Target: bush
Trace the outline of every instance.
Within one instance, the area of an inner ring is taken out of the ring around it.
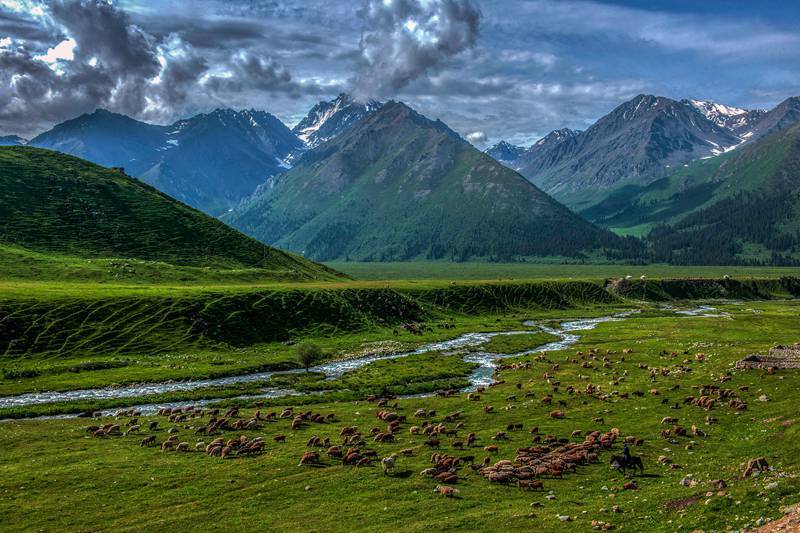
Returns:
[[[322,357],[322,350],[317,344],[306,342],[297,346],[297,360],[306,370],[307,373],[310,367]]]

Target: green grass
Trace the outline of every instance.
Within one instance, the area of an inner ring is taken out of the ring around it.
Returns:
[[[4,278],[31,277],[57,280],[66,270],[72,276],[109,279],[136,277],[136,269],[141,267],[147,280],[159,276],[159,264],[239,270],[261,269],[264,279],[270,270],[274,279],[336,279],[336,273],[297,256],[270,248],[120,172],[95,165],[74,157],[50,151],[25,147],[1,147],[0,152],[0,265],[0,276]],[[81,275],[76,258],[113,259],[115,264],[106,262]],[[180,276],[176,267],[168,267],[165,276]],[[195,269],[190,277],[197,278],[200,271]]]
[[[631,275],[638,278],[643,275],[653,278],[703,277],[720,278],[725,275],[737,278],[774,278],[785,276],[797,275],[800,270],[795,267],[692,266],[648,265],[585,265],[563,264],[509,263],[459,263],[437,262],[377,263],[349,262],[329,262],[328,266],[360,280],[543,280],[562,280],[567,279],[594,280]]]
[[[376,404],[362,401],[319,403],[302,409],[335,414],[337,421],[329,425],[311,424],[292,432],[286,419],[248,431],[229,432],[225,436],[264,436],[268,446],[263,456],[222,460],[194,452],[180,454],[139,447],[140,436],[91,438],[83,430],[90,420],[17,421],[0,424],[3,446],[0,511],[6,528],[15,530],[134,529],[141,531],[194,529],[216,523],[231,531],[259,529],[349,531],[358,523],[373,531],[425,531],[432,529],[573,531],[590,529],[593,518],[610,522],[622,531],[675,531],[740,529],[762,517],[778,518],[782,506],[800,501],[800,428],[795,391],[800,384],[800,373],[790,372],[733,371],[731,381],[719,381],[743,355],[797,340],[799,303],[775,301],[720,305],[732,318],[685,318],[650,312],[621,322],[609,322],[583,333],[581,343],[566,353],[552,352],[544,362],[531,361],[531,368],[500,371],[504,384],[487,390],[476,403],[459,397],[399,400],[398,412],[410,417],[393,444],[367,443],[382,457],[404,448],[414,448],[414,456],[398,458],[398,476],[382,476],[379,466],[352,468],[323,457],[322,468],[296,466],[310,435],[338,440],[341,427],[355,424],[363,431],[386,425],[375,417]],[[512,486],[492,485],[467,468],[461,468],[460,499],[443,498],[433,493],[435,482],[417,473],[431,464],[423,436],[409,435],[407,426],[421,422],[412,415],[417,408],[436,409],[435,423],[448,413],[462,412],[460,437],[476,431],[479,445],[462,453],[451,448],[452,437],[443,437],[441,452],[484,456],[483,446],[496,442],[501,450],[491,460],[513,459],[517,447],[530,445],[529,427],[536,425],[543,432],[567,438],[574,429],[612,429],[646,439],[633,453],[643,457],[648,475],[637,479],[639,491],[620,491],[623,480],[607,468],[608,452],[602,452],[599,464],[584,466],[560,479],[544,479],[545,492],[524,492]],[[737,391],[749,408],[740,414],[721,404],[711,412],[680,403],[684,396],[697,393],[692,386],[712,382]],[[663,416],[676,416],[682,426],[698,425],[708,437],[679,438],[673,445],[659,436]],[[587,383],[599,384],[606,393],[660,390],[661,395],[624,399],[613,394],[607,401],[564,391],[569,384],[582,391]],[[742,462],[763,454],[776,471],[763,477],[741,479]],[[582,368],[575,352],[592,349],[610,350],[608,369],[596,360],[591,368]],[[553,420],[539,401],[546,392],[565,402],[566,420]],[[724,496],[706,495],[709,480],[722,478],[729,484]],[[494,442],[489,438],[512,422],[524,423],[525,431],[507,431],[507,440]],[[700,500],[679,511],[668,504],[696,494]],[[674,470],[657,464],[656,458],[665,454],[684,468]],[[555,375],[562,385],[555,394],[542,376],[545,371]],[[193,444],[197,438],[192,430],[178,425],[178,437]],[[643,365],[671,370],[653,381]],[[683,487],[678,481],[689,473],[700,483],[695,488]],[[165,439],[169,422],[160,417],[159,441]],[[660,403],[663,397],[680,404],[678,411]],[[575,521],[564,525],[555,515],[568,513]],[[272,435],[287,434],[287,443],[274,444]],[[719,423],[707,426],[703,419],[710,413]],[[694,360],[698,351],[707,354],[704,362]],[[619,505],[623,514],[608,512],[612,505]],[[770,396],[768,403],[756,400],[761,393]],[[493,413],[484,413],[484,405],[494,405]],[[551,490],[556,500],[544,498]]]

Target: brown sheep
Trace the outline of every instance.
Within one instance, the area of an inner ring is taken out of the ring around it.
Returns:
[[[299,466],[313,464],[317,464],[319,461],[319,453],[311,451],[303,452],[303,454],[298,465]]]
[[[458,489],[444,485],[437,485],[434,491],[439,493],[441,495],[447,497],[456,497],[459,492]]]
[[[484,451],[489,452],[498,452],[499,450],[498,446],[496,445],[489,445],[484,447]]]
[[[517,486],[522,489],[531,490],[543,490],[543,482],[540,480],[517,480]]]

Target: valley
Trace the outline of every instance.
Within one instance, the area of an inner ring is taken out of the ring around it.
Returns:
[[[578,0],[226,1],[0,0],[0,531],[563,532],[579,531],[773,533],[800,529],[800,87],[800,9],[790,2]]]

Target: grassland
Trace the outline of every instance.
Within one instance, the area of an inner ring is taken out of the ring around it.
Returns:
[[[356,424],[363,432],[382,424],[375,416],[376,404],[360,400],[319,401],[307,409],[337,416],[334,423],[291,430],[286,418],[249,431],[229,432],[224,436],[264,436],[268,446],[260,456],[221,460],[196,452],[179,453],[139,447],[140,436],[95,438],[85,433],[86,420],[11,421],[0,424],[0,440],[3,444],[0,511],[5,528],[16,530],[135,529],[140,531],[221,528],[233,531],[259,529],[349,531],[354,529],[423,531],[432,529],[573,531],[590,529],[592,520],[608,521],[622,531],[681,531],[741,528],[762,518],[779,517],[782,507],[800,500],[800,423],[794,391],[800,386],[799,373],[731,370],[735,360],[778,343],[796,342],[800,326],[797,301],[773,301],[715,304],[729,315],[714,318],[684,317],[652,309],[624,321],[603,323],[583,335],[580,343],[566,352],[551,352],[543,362],[524,356],[530,367],[501,369],[497,377],[505,382],[488,390],[477,403],[463,396],[399,399],[397,411],[410,417],[393,443],[365,443],[382,457],[404,448],[413,448],[413,456],[400,456],[395,476],[383,476],[379,466],[347,467],[324,456],[319,467],[299,467],[298,460],[312,434],[338,442],[340,428]],[[560,479],[544,479],[545,492],[525,492],[513,486],[491,484],[467,467],[460,468],[459,499],[444,498],[432,492],[437,483],[418,474],[431,464],[424,437],[408,434],[415,409],[436,409],[435,423],[448,413],[461,411],[459,438],[474,430],[478,436],[477,447],[461,452],[450,446],[455,437],[443,438],[440,452],[484,457],[484,445],[497,444],[500,450],[491,460],[512,459],[517,448],[531,444],[530,426],[538,426],[541,432],[569,438],[571,431],[618,427],[622,433],[645,439],[632,453],[644,458],[647,475],[637,477],[638,491],[621,490],[624,479],[608,469],[608,451],[601,454],[599,464],[586,465]],[[748,407],[738,412],[721,402],[710,413],[681,401],[703,383],[732,389]],[[364,383],[413,370],[393,361],[377,363],[343,379]],[[681,427],[699,426],[708,436],[674,437],[674,444],[659,436],[664,416],[678,417]],[[764,455],[774,470],[757,478],[740,478],[745,460]],[[555,311],[533,310],[503,314],[505,327],[524,318],[552,319]],[[548,417],[551,407],[540,402],[547,393],[566,403],[564,421]],[[610,359],[606,368],[599,359],[586,369],[575,352],[588,353],[592,347]],[[425,369],[419,378],[434,376],[438,361],[431,353],[411,366]],[[568,384],[581,391],[590,383],[601,386],[608,398],[566,392]],[[524,423],[524,431],[507,431],[507,440],[493,441],[490,437],[511,423]],[[179,438],[193,444],[198,438],[188,423],[176,425]],[[709,487],[711,479],[724,479],[729,486],[720,493]],[[547,371],[562,383],[556,393],[542,376]],[[656,388],[661,394],[624,398],[624,394]],[[161,429],[154,432],[161,442],[171,424],[159,416]],[[656,461],[662,454],[683,467],[675,470]],[[690,473],[698,486],[686,487],[679,482]],[[284,444],[273,443],[272,435],[287,434]],[[705,424],[707,414],[719,419],[716,424]],[[570,515],[572,523],[561,522],[556,515]],[[654,379],[644,366],[659,369]],[[256,409],[248,407],[241,415],[248,417]],[[318,376],[307,376],[306,383],[318,382]],[[611,513],[614,504],[623,512]]]
[[[798,275],[800,268],[794,267],[691,266],[651,265],[591,265],[569,264],[505,263],[477,263],[471,262],[459,263],[422,262],[390,263],[334,262],[325,263],[334,269],[347,274],[359,280],[443,280],[562,280],[569,279],[582,280],[632,276],[638,278],[643,275],[652,278],[678,278],[685,277],[708,278],[721,278],[726,275],[736,278],[773,278]]]

